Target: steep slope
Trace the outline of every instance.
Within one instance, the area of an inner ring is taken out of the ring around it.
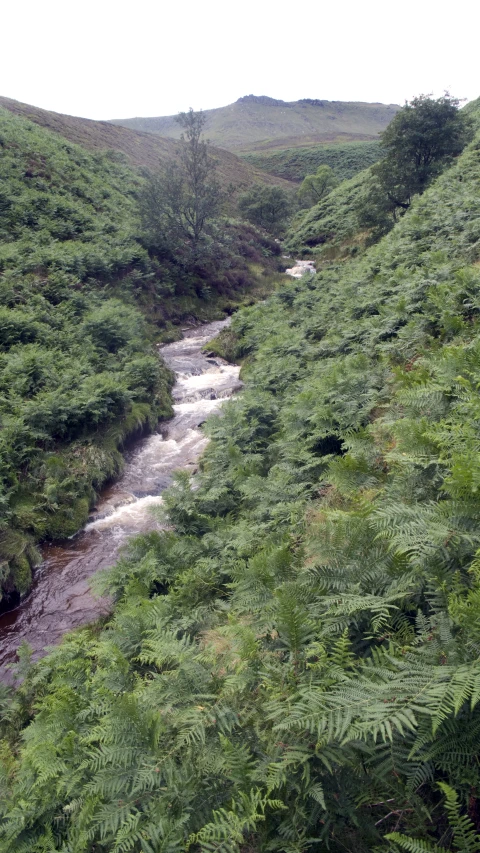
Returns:
[[[285,244],[287,251],[297,253],[305,251],[312,253],[317,262],[340,257],[346,255],[356,255],[372,237],[375,227],[363,224],[369,219],[363,215],[367,209],[371,172],[368,167],[361,171],[357,170],[352,178],[343,182],[323,200],[308,210],[299,212],[293,219],[286,235]],[[478,101],[472,101],[463,108],[472,124],[472,134],[475,129],[480,130],[480,110]],[[275,157],[267,158],[268,165],[282,164],[295,166],[294,152],[279,152]],[[386,154],[379,143],[366,143],[376,147],[375,159],[379,159]],[[347,146],[338,146],[341,164]],[[253,154],[253,160],[259,161],[261,157]],[[358,162],[360,166],[362,154],[360,149]],[[308,148],[305,153],[305,163],[309,155]],[[334,167],[335,161],[332,157],[330,165]],[[335,156],[336,151],[334,147],[331,152]],[[355,149],[359,149],[361,145],[355,145]]]
[[[12,113],[23,117],[91,151],[98,152],[108,150],[122,152],[129,164],[156,171],[175,158],[178,149],[175,140],[118,126],[109,122],[97,121],[59,114],[19,102],[0,96],[0,106]],[[218,178],[225,186],[236,185],[248,186],[253,183],[282,184],[288,188],[289,184],[247,164],[228,151],[216,149],[214,153],[218,164]]]
[[[219,347],[244,360],[245,392],[208,426],[212,441],[195,484],[181,477],[167,499],[172,529],[138,538],[104,582],[119,604],[109,624],[72,635],[33,671],[15,697],[3,699],[2,781],[0,851],[129,850],[200,850],[359,853],[450,849],[456,853],[479,850],[480,613],[479,448],[480,396],[480,136],[412,206],[390,234],[358,260],[325,266],[317,277],[288,283],[264,303],[240,313]]]
[[[10,604],[28,591],[38,540],[72,536],[85,521],[96,490],[123,466],[119,449],[126,437],[155,424],[160,416],[170,414],[169,375],[159,362],[152,342],[159,328],[171,327],[170,321],[218,316],[224,306],[232,307],[247,294],[254,280],[247,264],[277,250],[248,226],[224,224],[225,246],[219,247],[206,286],[199,272],[196,276],[148,254],[140,240],[136,197],[144,180],[113,151],[92,152],[0,107],[0,483],[0,595]]]
[[[317,144],[321,142],[375,138],[389,123],[399,108],[395,105],[390,105],[348,102],[332,102],[309,99],[293,102],[287,102],[266,97],[249,95],[228,106],[205,111],[206,120],[205,133],[212,143],[233,151],[252,151],[267,148],[285,148]],[[181,131],[173,116],[153,118],[138,118],[114,120],[114,124],[178,139]]]
[[[169,411],[168,375],[158,364],[142,317],[134,304],[133,274],[139,284],[149,265],[149,257],[136,238],[136,193],[141,181],[134,171],[105,152],[93,155],[68,141],[0,108],[0,389],[1,449],[0,596],[15,596],[28,592],[37,539],[72,535],[85,520],[95,487],[118,470],[122,461],[117,449],[125,436]],[[115,281],[122,281],[122,300],[111,289]]]
[[[479,127],[480,123],[480,97],[467,103],[463,108],[467,114],[469,114]]]
[[[365,231],[362,232],[359,222],[359,207],[368,184],[369,170],[364,170],[349,180],[344,181],[319,203],[306,211],[299,212],[290,225],[285,240],[285,247],[289,252],[300,253],[306,250],[312,251],[317,260],[321,258],[332,259],[346,253],[356,253],[369,234]]]
[[[381,152],[380,143],[376,141],[366,142],[352,142],[344,144],[311,146],[306,148],[299,147],[277,151],[272,150],[241,155],[245,161],[272,175],[296,182],[300,182],[309,174],[314,174],[320,165],[328,165],[334,172],[339,181],[347,180],[376,162],[381,158]]]

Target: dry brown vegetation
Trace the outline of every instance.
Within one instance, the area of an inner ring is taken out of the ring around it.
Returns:
[[[67,139],[92,151],[112,149],[123,153],[130,164],[155,171],[174,158],[180,144],[176,140],[164,138],[156,134],[138,131],[115,125],[105,121],[98,121],[56,113],[23,103],[4,97],[0,97],[0,105],[14,114],[22,116],[38,125],[56,133]],[[294,188],[292,183],[270,175],[244,162],[231,152],[215,148],[214,153],[218,163],[218,177],[223,185],[233,184],[237,187],[244,188],[254,183],[277,184]]]

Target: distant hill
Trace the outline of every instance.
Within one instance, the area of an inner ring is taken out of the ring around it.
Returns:
[[[74,143],[78,144],[91,151],[112,150],[123,152],[129,164],[136,166],[143,166],[155,171],[174,158],[179,145],[173,138],[163,138],[159,135],[118,126],[106,121],[96,121],[83,118],[60,114],[29,105],[4,97],[0,97],[0,106],[12,113],[28,119],[38,125],[54,132]],[[214,153],[218,163],[218,177],[224,185],[248,186],[253,183],[282,184],[286,187],[291,186],[288,182],[268,174],[241,160],[234,154],[228,151],[215,149]]]
[[[317,144],[322,142],[351,141],[376,138],[390,122],[400,106],[375,103],[329,101],[310,99],[288,102],[264,96],[248,95],[227,106],[205,111],[206,118],[205,133],[212,143],[232,151],[251,151],[272,148],[287,148]],[[113,119],[115,125],[176,139],[180,137],[181,129],[173,116],[151,118]]]

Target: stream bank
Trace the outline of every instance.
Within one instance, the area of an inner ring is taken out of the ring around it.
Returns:
[[[156,432],[138,441],[127,453],[124,472],[117,482],[104,489],[86,528],[65,543],[45,546],[42,553],[43,561],[37,570],[30,594],[18,607],[0,616],[0,680],[11,681],[8,665],[15,661],[17,650],[22,642],[27,642],[33,650],[33,659],[41,658],[47,647],[58,642],[64,633],[92,621],[109,612],[109,600],[94,598],[90,588],[92,574],[114,563],[123,544],[134,534],[158,528],[161,524],[149,510],[162,503],[162,494],[171,482],[174,472],[180,469],[194,471],[199,457],[208,441],[200,428],[201,424],[242,386],[239,377],[240,367],[230,364],[218,357],[210,358],[202,352],[203,346],[230,323],[229,319],[210,323],[185,332],[183,339],[160,347],[160,355],[177,377],[173,388],[174,416],[170,421],[159,423]]]

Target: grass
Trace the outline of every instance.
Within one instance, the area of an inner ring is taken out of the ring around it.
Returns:
[[[237,152],[251,152],[262,146],[276,148],[340,140],[344,141],[375,138],[384,130],[398,109],[397,105],[390,105],[348,102],[332,102],[307,99],[294,102],[286,102],[264,97],[247,96],[227,106],[204,111],[207,119],[205,131],[212,144]],[[178,140],[181,130],[172,116],[153,118],[135,118],[115,120],[115,124],[141,131],[145,131]]]
[[[14,114],[20,116],[77,144],[92,152],[110,152],[110,157],[131,166],[144,167],[152,171],[159,171],[169,162],[175,159],[179,144],[176,140],[101,121],[97,121],[59,114],[6,98],[0,96],[0,106]],[[230,188],[232,184],[243,188],[255,183],[278,184],[282,182],[240,159],[229,151],[215,149],[215,155],[218,165],[218,178],[225,188]],[[285,187],[291,186],[285,181]]]
[[[309,210],[300,212],[293,221],[286,236],[285,247],[288,252],[313,256],[317,261],[326,259],[330,260],[347,255],[355,255],[365,244],[368,234],[361,231],[358,218],[358,211],[368,177],[368,170],[364,170],[349,180],[342,183],[323,200]]]
[[[378,141],[364,141],[358,142],[338,143],[334,145],[328,144],[252,153],[242,155],[246,162],[276,177],[299,183],[308,175],[315,173],[319,165],[327,165],[331,167],[339,181],[348,180],[360,171],[377,162],[381,155],[380,145]]]

